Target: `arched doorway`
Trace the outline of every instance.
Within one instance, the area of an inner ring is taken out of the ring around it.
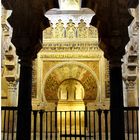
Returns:
[[[57,118],[58,127],[59,129],[61,125],[62,130],[61,130],[63,135],[64,132],[65,136],[67,132],[72,134],[79,133],[79,131],[84,132],[84,128],[85,112],[84,114],[85,109],[85,105],[83,100],[84,98],[84,88],[83,86],[78,80],[70,78],[63,81],[60,85],[58,89],[58,98],[57,111],[59,112],[57,116],[58,120]]]
[[[58,89],[58,103],[57,110],[59,111],[63,110],[67,111],[80,110],[85,110],[85,107],[83,99],[84,97],[84,88],[83,86],[78,80],[74,79],[67,79],[63,81],[60,85]]]
[[[58,104],[58,101],[64,101],[64,100],[74,102],[74,100],[72,101],[72,97],[66,100],[67,97],[63,97],[68,95],[64,94],[67,92],[65,91],[73,93],[73,97],[74,96],[74,92],[76,92],[75,97],[76,101],[79,101],[79,103],[84,100],[84,102],[91,102],[95,101],[98,96],[99,96],[100,92],[99,85],[99,81],[96,72],[91,69],[86,65],[80,62],[61,62],[61,63],[53,67],[50,71],[46,73],[44,80],[44,84],[43,84],[42,88],[44,99],[44,101],[50,102],[54,102]],[[81,91],[80,91],[81,89],[83,93],[81,94],[80,95]],[[69,96],[72,96],[71,93]],[[66,88],[67,86],[67,90]],[[62,96],[61,94],[62,92]]]

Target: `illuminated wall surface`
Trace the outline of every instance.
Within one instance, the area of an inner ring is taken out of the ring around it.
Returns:
[[[42,50],[38,53],[38,58],[36,61],[36,65],[39,66],[36,70],[37,79],[37,83],[35,83],[37,88],[35,96],[39,98],[43,101],[52,104],[53,102],[57,106],[57,110],[61,110],[65,108],[65,110],[85,110],[85,105],[90,103],[95,104],[101,103],[102,99],[108,103],[109,91],[109,87],[108,68],[108,61],[104,58],[103,53],[98,46],[98,36],[97,29],[89,24],[91,19],[94,14],[94,12],[89,9],[85,8],[77,12],[70,11],[67,15],[66,11],[62,11],[61,15],[56,9],[49,10],[45,15],[50,19],[51,26],[44,31],[43,46]]]

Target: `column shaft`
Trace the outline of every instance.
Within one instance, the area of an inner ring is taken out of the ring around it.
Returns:
[[[31,105],[31,99],[32,83],[32,67],[30,66],[28,66],[21,64],[20,73],[19,90],[18,102],[18,106],[17,123],[17,136],[16,140],[30,140],[31,136],[31,108],[32,110]]]
[[[113,66],[112,68],[110,64],[110,89],[111,93],[110,102],[111,118],[111,140],[123,140],[125,139],[124,128],[124,118],[123,101],[123,95],[122,80],[122,76],[121,65],[119,66]]]

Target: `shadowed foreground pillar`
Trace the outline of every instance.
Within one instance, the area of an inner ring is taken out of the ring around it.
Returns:
[[[5,0],[5,4],[4,5],[7,9],[12,8],[12,13],[8,20],[13,29],[12,39],[11,41],[16,48],[16,53],[19,57],[20,69],[19,88],[18,101],[17,125],[16,140],[31,140],[31,113],[32,107],[31,103],[32,83],[32,61],[37,57],[37,53],[39,52],[42,47],[41,41],[42,39],[42,32],[45,28],[49,27],[49,23],[48,19],[44,16],[44,9],[48,10],[43,6],[45,5],[43,0],[40,1],[36,0],[19,0],[13,1],[15,2]]]
[[[110,98],[110,102],[111,124],[111,140],[124,140],[125,138],[124,133],[125,135],[124,130],[124,118],[123,101],[123,95],[122,78],[122,74],[121,63],[121,59],[118,63],[112,62],[110,62],[110,69],[109,67],[110,73],[110,94],[111,92]]]
[[[30,59],[30,62],[22,62],[24,61],[23,59],[20,63],[20,74],[19,85],[19,89],[18,106],[18,112],[17,117],[18,115],[17,122],[17,140],[28,140],[30,139],[31,129],[31,108],[32,110],[31,103],[31,98],[32,82],[32,64]]]
[[[98,28],[99,38],[99,46],[104,52],[104,57],[108,59],[109,63],[110,75],[110,107],[111,113],[110,111],[111,121],[111,131],[110,129],[111,136],[110,140],[125,140],[124,119],[123,96],[122,77],[121,60],[123,56],[125,53],[125,47],[128,42],[129,42],[128,27],[134,18],[129,14],[128,9],[128,5],[127,1],[119,0],[112,0],[108,1],[102,0],[97,0],[96,2],[92,4],[94,9],[96,14],[93,18],[91,22],[92,25],[97,27]]]
[[[31,140],[31,117],[32,103],[31,96],[32,98],[31,92],[32,94],[32,62],[34,58],[37,53],[36,51],[41,47],[41,43],[40,45],[38,44],[33,47],[28,41],[31,39],[27,36],[27,38],[26,39],[21,38],[17,40],[18,39],[14,40],[13,39],[14,45],[15,43],[18,47],[19,43],[18,45],[19,41],[21,43],[20,46],[28,46],[27,49],[23,50],[20,56],[20,71],[19,86],[18,103],[17,121],[17,125],[16,140]],[[18,43],[16,43],[17,41]]]

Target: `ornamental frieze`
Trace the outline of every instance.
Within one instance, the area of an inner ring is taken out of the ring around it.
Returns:
[[[82,42],[80,41],[78,42],[74,40],[72,40],[76,42],[54,42],[56,43],[52,42],[48,42],[44,43],[44,44],[43,48],[50,47],[90,47],[98,44],[96,43],[98,42]],[[95,48],[98,48],[99,49],[96,45]]]
[[[81,51],[80,52],[82,51],[83,52],[95,51],[99,51],[100,49],[94,46],[89,47],[91,46],[85,47],[77,47],[79,46],[71,47],[73,46],[69,47],[63,47],[65,46],[58,47],[54,46],[52,47],[47,47],[42,49],[42,51],[51,52],[74,52],[72,51],[77,52]]]
[[[59,54],[55,54],[52,53],[48,54],[42,54],[41,53],[40,58],[44,59],[42,58],[50,59],[48,58],[52,59],[56,58],[55,59],[61,58],[62,59],[70,58],[75,59],[75,58],[79,59],[83,58],[81,59],[88,59],[88,58],[92,59],[97,58],[95,59],[100,58],[102,58],[103,54],[102,56],[102,53],[90,53],[84,54],[80,53],[80,54],[77,53],[73,54],[75,53],[71,54],[72,53],[66,54],[67,53]]]
[[[69,52],[74,51],[100,51],[102,50],[98,47],[97,43],[98,45],[98,41],[95,39],[96,40],[85,42],[87,41],[83,41],[79,40],[81,41],[74,40],[65,42],[66,41],[62,40],[58,42],[57,43],[55,39],[53,42],[51,41],[52,42],[48,41],[44,42],[43,47],[41,51],[42,52],[65,52],[69,51],[67,52],[71,51]]]

